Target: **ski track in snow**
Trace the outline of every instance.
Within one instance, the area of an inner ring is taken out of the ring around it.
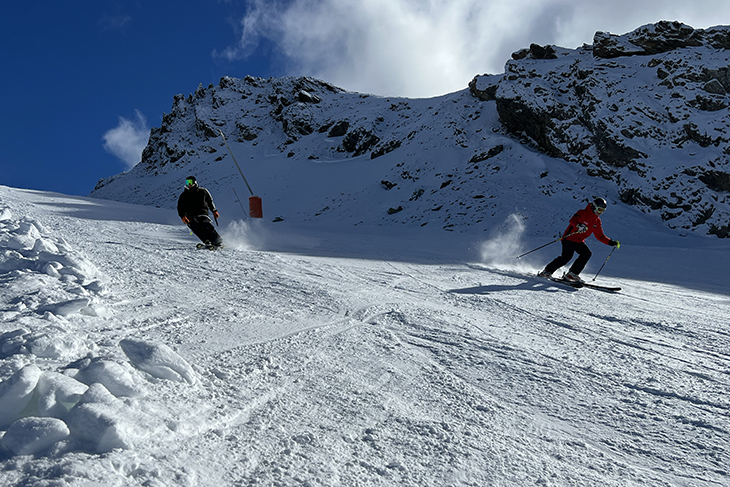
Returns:
[[[0,380],[5,380],[26,365],[35,365],[45,372],[62,372],[88,355],[110,361],[127,371],[138,394],[123,398],[119,422],[141,426],[120,428],[129,444],[98,453],[72,427],[68,438],[28,456],[1,451],[0,482],[4,485],[401,485],[730,486],[730,331],[728,327],[728,297],[655,282],[611,278],[624,289],[620,294],[571,289],[513,271],[464,262],[417,263],[410,259],[377,260],[272,252],[235,242],[220,252],[194,250],[194,240],[168,211],[0,187],[0,251],[5,253],[24,238],[44,242],[65,241],[53,259],[25,249],[28,259],[45,264],[67,258],[58,277],[39,264],[7,264],[0,271],[3,355],[0,364]],[[132,366],[118,344],[126,338],[170,347],[194,369],[195,383],[157,378]],[[45,335],[61,341],[50,354],[35,355],[29,344]],[[69,302],[82,295],[85,305],[63,316],[58,302]],[[3,335],[24,328],[22,340]],[[27,222],[37,223],[38,233],[28,232]]]

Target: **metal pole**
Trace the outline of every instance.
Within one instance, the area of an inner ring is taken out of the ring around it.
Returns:
[[[233,152],[228,144],[225,136],[222,131],[223,130],[218,129],[223,139],[225,144],[229,151],[233,159],[233,160],[237,167],[246,185],[252,196],[254,196],[254,194],[241,169],[240,166],[234,156]]]
[[[236,197],[241,207],[244,214],[245,216],[246,212],[243,206],[239,196],[238,195],[235,189],[235,187],[232,187],[234,194]]]

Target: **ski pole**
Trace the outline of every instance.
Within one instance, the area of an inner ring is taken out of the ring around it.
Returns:
[[[613,247],[612,251],[611,251],[601,267],[600,268],[592,280],[595,281],[597,277],[600,273],[608,261],[608,260],[616,249],[618,247]]]
[[[577,231],[567,235],[559,238],[541,246],[532,250],[522,254],[516,257],[518,259],[550,245],[554,243],[576,234],[580,232],[578,232]]]

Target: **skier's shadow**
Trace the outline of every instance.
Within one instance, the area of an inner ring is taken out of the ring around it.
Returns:
[[[578,289],[550,282],[543,282],[526,280],[526,281],[513,285],[483,285],[466,288],[449,290],[448,292],[458,294],[486,294],[505,291],[513,291],[517,290],[528,291],[555,292],[576,292]]]

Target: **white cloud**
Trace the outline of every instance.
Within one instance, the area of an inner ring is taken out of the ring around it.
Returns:
[[[218,54],[229,59],[244,59],[253,52],[262,39],[272,42],[283,56],[287,74],[314,76],[351,90],[387,95],[417,96],[435,96],[465,88],[475,74],[501,73],[511,53],[532,43],[553,44],[573,48],[592,41],[596,30],[624,34],[642,25],[663,20],[678,20],[699,29],[718,24],[717,19],[730,19],[730,3],[725,0],[643,0],[616,0],[609,2],[587,2],[583,0],[415,0],[291,0],[283,2],[252,0],[248,12],[241,22],[242,34],[239,43]]]
[[[149,140],[150,130],[147,126],[147,120],[140,111],[136,109],[135,120],[130,120],[120,116],[118,126],[106,132],[103,137],[104,142],[103,146],[106,151],[120,159],[125,165],[127,170],[132,169],[141,159],[141,155]]]

